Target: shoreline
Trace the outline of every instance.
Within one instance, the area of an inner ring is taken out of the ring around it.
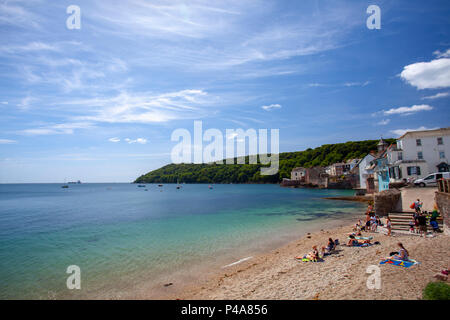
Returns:
[[[184,269],[173,271],[167,274],[161,275],[152,280],[144,280],[139,287],[129,290],[126,289],[117,296],[104,295],[100,294],[96,299],[138,299],[171,300],[178,299],[193,288],[201,288],[212,280],[239,267],[259,261],[260,258],[271,254],[272,252],[289,245],[300,236],[305,237],[328,228],[340,228],[351,222],[357,217],[359,217],[359,213],[346,213],[344,217],[333,220],[329,218],[322,220],[318,220],[306,226],[295,235],[291,231],[282,236],[274,237],[272,243],[267,242],[260,245],[253,244],[248,246],[241,251],[230,253],[213,261],[209,259],[200,263],[186,266]]]
[[[309,232],[297,240],[266,253],[255,255],[250,259],[234,264],[220,270],[206,280],[193,285],[187,285],[182,290],[161,296],[160,299],[204,300],[245,299],[274,300],[311,299],[315,300],[346,299],[356,300],[363,299],[403,299],[414,300],[421,299],[423,287],[430,281],[434,281],[433,276],[450,263],[450,247],[448,243],[450,237],[442,234],[432,238],[421,238],[415,235],[395,234],[390,237],[380,233],[364,233],[382,244],[369,247],[345,247],[341,245],[347,242],[347,234],[352,231],[352,223],[326,230]],[[329,237],[339,239],[341,244],[337,253],[326,257],[323,262],[298,262],[293,257],[305,254],[311,250],[312,245],[325,245]],[[410,253],[411,257],[421,263],[409,268],[378,264],[393,251],[397,250],[396,242],[402,242]],[[366,270],[371,264],[380,268],[382,285],[380,290],[371,290],[367,288],[366,282],[369,275]]]

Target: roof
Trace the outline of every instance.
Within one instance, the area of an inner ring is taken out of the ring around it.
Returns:
[[[406,137],[412,137],[410,138],[417,137],[428,137],[439,136],[450,135],[450,127],[445,127],[447,128],[442,128],[430,130],[412,131],[407,132],[397,139],[399,140],[403,139]]]

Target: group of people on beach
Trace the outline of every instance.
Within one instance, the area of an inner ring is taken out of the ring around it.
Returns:
[[[426,237],[427,233],[427,221],[429,217],[429,222],[434,232],[441,232],[437,220],[439,214],[437,206],[435,204],[431,215],[426,211],[422,211],[423,203],[418,199],[412,204],[411,204],[410,208],[415,210],[413,217],[409,224],[410,229],[410,233],[419,233],[421,237]]]
[[[339,240],[337,239],[333,240],[332,238],[329,238],[326,246],[322,246],[320,253],[316,245],[312,247],[312,251],[302,257],[296,257],[296,259],[301,259],[304,261],[314,261],[316,262],[322,260],[324,257],[333,253],[338,245],[339,245]]]

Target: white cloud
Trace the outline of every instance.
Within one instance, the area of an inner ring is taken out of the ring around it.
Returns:
[[[134,139],[125,138],[127,139],[123,139],[130,144],[138,143],[139,144],[145,144],[147,143],[147,139],[143,138],[139,138],[132,140]]]
[[[23,97],[17,106],[21,109],[28,109],[35,100],[36,102],[36,99],[30,96]]]
[[[16,45],[4,46],[0,48],[0,51],[2,51],[10,53],[25,52],[46,51],[59,51],[60,49],[58,45],[41,42],[30,42],[30,43],[23,45]]]
[[[85,129],[94,127],[91,123],[84,122],[77,122],[73,123],[66,123],[44,126],[36,128],[26,129],[19,132],[27,135],[42,135],[65,134],[73,134],[76,129]]]
[[[4,101],[0,102],[0,103],[4,105],[8,105],[8,101]]]
[[[152,123],[165,122],[177,119],[185,119],[191,117],[199,117],[206,111],[199,107],[206,106],[210,107],[214,103],[204,90],[194,90],[190,89],[160,94],[140,93],[131,94],[124,92],[116,96],[111,97],[69,101],[65,103],[77,106],[83,106],[88,109],[93,110],[93,114],[74,117],[76,120],[115,123]]]
[[[450,56],[450,49],[448,49],[444,52],[439,51],[441,50],[436,50],[436,51],[432,53],[438,57],[436,58],[449,58]]]
[[[425,89],[436,89],[441,88],[450,87],[450,59],[446,58],[442,58],[426,62],[420,62],[405,66],[403,70],[400,75],[403,80],[420,90]]]
[[[109,139],[110,142],[114,142],[115,143],[120,142],[120,138],[114,137]]]
[[[267,111],[269,111],[273,109],[279,109],[283,107],[279,104],[272,104],[270,105],[265,105],[261,107],[263,109]]]
[[[377,123],[380,125],[385,125],[389,124],[391,120],[389,119],[383,119],[385,120],[381,120],[381,121]]]
[[[441,92],[443,93],[438,93],[434,95],[430,96],[423,97],[422,100],[428,99],[430,100],[442,98],[449,96],[450,94],[449,92]]]
[[[401,129],[391,130],[390,132],[398,136],[401,136],[407,132],[417,131],[434,130],[439,129],[437,128],[429,128],[422,126],[421,127],[414,129]]]
[[[392,115],[396,114],[407,115],[413,114],[422,111],[428,111],[433,110],[433,107],[425,104],[423,105],[414,105],[410,107],[406,107],[392,108],[388,110],[387,111],[383,110],[383,114],[386,115]]]
[[[4,139],[0,139],[0,144],[13,144],[18,142],[16,140]]]

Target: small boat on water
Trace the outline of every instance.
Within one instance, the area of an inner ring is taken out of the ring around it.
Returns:
[[[209,189],[213,189],[213,186],[211,185],[208,186]]]
[[[143,187],[146,187],[146,185],[144,185],[141,184],[137,186],[141,188]]]
[[[164,184],[159,184],[158,187],[162,187],[163,185]]]
[[[65,185],[61,186],[61,188],[69,188],[69,186],[68,185]]]

